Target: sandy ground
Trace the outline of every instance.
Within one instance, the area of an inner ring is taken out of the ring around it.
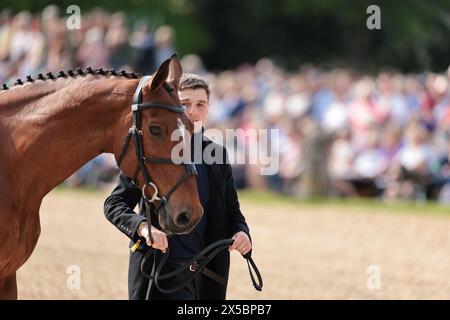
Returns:
[[[264,277],[264,289],[261,293],[253,290],[245,261],[238,253],[232,253],[232,261],[228,299],[450,299],[450,215],[395,213],[345,207],[284,205],[243,201],[241,205],[251,228],[254,244],[254,258]],[[91,193],[62,190],[50,193],[44,200],[41,211],[42,234],[35,251],[28,262],[18,271],[19,299],[127,299],[127,281],[128,239],[112,226],[104,217],[102,208],[107,192]],[[76,279],[80,279],[78,288]]]

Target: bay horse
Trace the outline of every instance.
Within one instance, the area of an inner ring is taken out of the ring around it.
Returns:
[[[191,135],[194,127],[184,113],[177,93],[182,70],[177,56],[173,55],[162,64],[154,75],[145,84],[136,74],[123,71],[82,69],[54,74],[48,72],[46,76],[39,74],[36,80],[28,76],[26,81],[18,80],[12,88],[4,87],[0,97],[0,299],[17,299],[16,271],[25,263],[32,253],[40,235],[39,209],[44,196],[92,158],[102,153],[113,153],[124,175],[135,178],[136,186],[142,187],[144,198],[150,187],[154,187],[152,199],[157,194],[171,192],[172,197],[165,205],[160,217],[161,226],[172,233],[185,233],[190,231],[200,219],[203,213],[197,191],[195,173],[186,175],[187,168],[169,161],[151,163],[145,160],[170,158],[171,150],[178,142],[171,140],[171,133],[183,124]],[[134,94],[138,86],[140,105],[130,108],[134,102]],[[137,138],[128,142],[124,148],[124,140],[129,140],[132,131]]]

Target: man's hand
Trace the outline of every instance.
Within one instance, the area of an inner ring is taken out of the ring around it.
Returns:
[[[229,247],[229,251],[236,250],[239,252],[243,255],[247,253],[252,249],[252,245],[250,240],[248,236],[245,232],[241,231],[239,231],[231,238],[234,239],[234,243]]]
[[[151,243],[149,233],[148,226],[147,222],[141,222],[139,226],[138,227],[138,233],[141,237],[145,238],[147,245],[160,250],[164,253],[165,253],[168,246],[168,243],[166,234],[152,226],[151,227],[151,234],[153,238],[153,243]]]

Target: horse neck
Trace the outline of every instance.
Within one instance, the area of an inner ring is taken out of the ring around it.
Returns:
[[[55,88],[46,95],[42,95],[42,90],[37,90],[37,100],[33,100],[29,92],[23,98],[14,99],[14,105],[9,105],[7,111],[10,131],[10,147],[9,162],[11,183],[17,195],[33,196],[38,202],[56,186],[91,159],[104,152],[113,153],[113,138],[115,130],[122,130],[118,125],[129,110],[131,102],[131,95],[137,84],[137,80],[128,80],[113,78],[92,78],[72,79],[70,83],[59,87],[54,83]],[[24,102],[20,100],[26,101],[26,106],[16,107]],[[15,92],[20,98],[20,91]],[[30,84],[29,91],[34,88]]]

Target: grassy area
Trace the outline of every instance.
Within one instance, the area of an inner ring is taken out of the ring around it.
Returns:
[[[441,205],[435,202],[426,202],[422,203],[406,201],[384,202],[378,199],[346,198],[310,198],[306,199],[291,197],[272,192],[255,190],[239,190],[239,198],[241,202],[246,202],[274,206],[288,205],[300,208],[311,207],[321,207],[348,208],[352,210],[362,209],[366,210],[399,213],[432,214],[441,214],[450,215],[450,206]],[[53,191],[57,193],[72,193],[85,196],[106,197],[109,192],[91,187],[86,187],[72,188],[60,185]]]
[[[377,211],[383,210],[385,212],[428,214],[443,214],[450,215],[450,206],[441,205],[435,202],[426,202],[422,203],[416,202],[406,201],[384,202],[378,199],[346,198],[309,198],[307,199],[291,197],[271,192],[248,190],[241,190],[239,193],[239,199],[243,202],[251,202],[266,205],[272,205],[276,206],[283,205],[288,205],[297,206],[302,208],[307,207],[333,207],[338,208],[361,209]]]

